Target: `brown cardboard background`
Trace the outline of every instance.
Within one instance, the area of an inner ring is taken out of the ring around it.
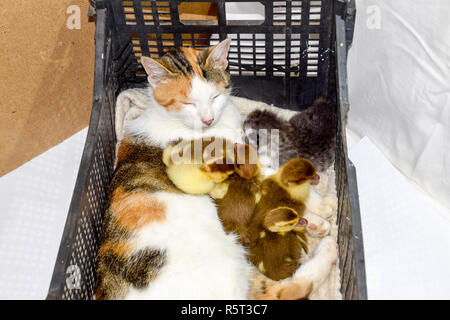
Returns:
[[[0,9],[0,176],[5,174],[72,135],[88,125],[92,99],[94,56],[94,41],[95,23],[88,23],[88,0],[83,0],[3,0]],[[66,21],[69,16],[66,12],[69,5],[79,5],[81,10],[81,30],[69,30],[66,26]]]
[[[0,176],[5,174],[66,139],[88,125],[92,101],[95,45],[94,41],[95,23],[88,21],[88,0],[3,0],[0,8]],[[204,20],[217,19],[215,3],[186,3],[181,5],[180,12],[182,19],[191,20]],[[71,30],[66,27],[68,17],[67,8],[72,5],[78,5],[81,10],[81,30]]]

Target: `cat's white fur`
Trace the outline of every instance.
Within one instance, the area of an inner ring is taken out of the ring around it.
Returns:
[[[237,244],[237,236],[225,233],[217,216],[217,210],[208,196],[179,195],[160,192],[154,195],[159,201],[166,204],[166,223],[151,223],[140,231],[136,241],[136,250],[142,249],[148,246],[166,251],[166,263],[155,280],[151,281],[148,287],[143,289],[130,289],[126,299],[246,299],[248,292],[248,281],[251,270],[249,265],[246,261],[244,248]]]
[[[306,207],[308,211],[325,219],[329,219],[335,210],[337,206],[337,196],[331,193],[328,193],[322,196],[311,187],[309,195],[305,203]]]
[[[136,250],[148,247],[166,251],[167,260],[156,278],[144,289],[130,288],[125,299],[247,299],[252,268],[246,258],[245,250],[238,242],[236,236],[226,234],[217,215],[217,209],[208,196],[181,195],[159,192],[154,196],[166,206],[166,221],[152,223],[138,231],[136,238]],[[180,111],[169,111],[158,104],[153,97],[151,88],[148,92],[150,104],[143,114],[136,119],[129,122],[125,129],[127,134],[142,137],[148,144],[165,148],[170,142],[180,138],[191,139],[202,137],[224,137],[235,142],[242,142],[243,135],[241,115],[230,101],[228,94],[211,99],[216,94],[214,85],[204,80],[193,78],[190,100],[197,105],[187,107]],[[202,119],[213,117],[215,121],[208,127],[202,126]]]
[[[295,283],[302,284],[312,283],[313,287],[313,291],[317,290],[328,276],[333,266],[337,261],[338,257],[338,250],[336,242],[330,235],[321,240],[314,253],[313,257],[302,264],[292,277]]]
[[[190,100],[196,103],[196,106],[185,106],[181,111],[169,111],[157,103],[153,96],[153,90],[150,88],[148,92],[149,100],[149,107],[137,118],[129,122],[125,128],[127,134],[140,136],[152,145],[158,146],[164,148],[171,142],[181,137],[187,140],[203,137],[224,137],[231,141],[242,143],[244,135],[242,128],[243,123],[240,113],[232,103],[228,94],[222,94],[212,101],[211,100],[216,94],[216,89],[214,85],[195,76],[192,81],[192,86],[190,96]],[[214,121],[209,127],[205,127],[202,121],[204,117],[208,118],[212,117]]]

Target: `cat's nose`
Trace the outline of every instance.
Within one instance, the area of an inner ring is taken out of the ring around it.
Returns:
[[[209,119],[207,120],[202,120],[202,121],[206,126],[210,126],[214,120],[215,119]]]

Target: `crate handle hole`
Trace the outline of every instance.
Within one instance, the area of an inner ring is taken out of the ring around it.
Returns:
[[[225,2],[226,20],[226,25],[262,25],[265,21],[265,9],[264,5],[260,2]]]

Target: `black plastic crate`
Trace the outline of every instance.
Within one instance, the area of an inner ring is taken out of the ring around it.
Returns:
[[[347,49],[352,40],[355,14],[354,0],[289,1],[211,0],[207,1],[91,0],[96,8],[96,49],[93,105],[87,139],[47,299],[92,299],[95,277],[95,263],[108,185],[113,174],[116,142],[114,123],[116,97],[123,89],[146,86],[146,77],[143,69],[138,62],[141,55],[160,57],[166,48],[183,45],[206,47],[228,37],[232,38],[229,67],[234,86],[239,88],[236,95],[299,111],[308,106],[319,96],[328,96],[337,102],[337,125],[338,131],[335,166],[338,197],[338,238],[341,276],[341,289],[344,299],[367,299],[362,237],[355,169],[348,159],[345,137],[345,120],[348,107],[346,64]],[[258,3],[264,7],[264,21],[227,21],[226,13],[227,3],[247,2]],[[178,8],[182,2],[210,2],[218,17],[209,21],[181,21]]]

